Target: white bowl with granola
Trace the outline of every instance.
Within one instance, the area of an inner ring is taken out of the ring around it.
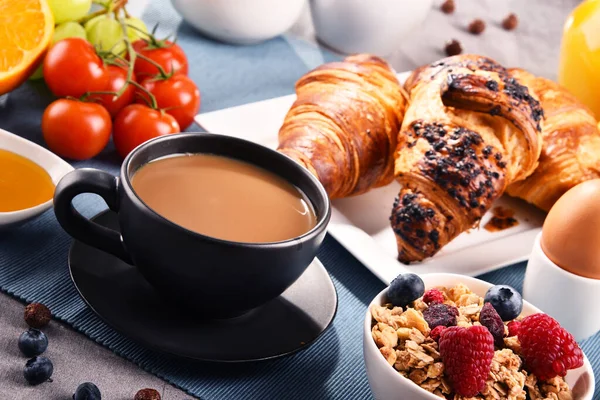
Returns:
[[[414,286],[415,276],[418,288],[406,290],[393,283],[385,289],[371,302],[364,321],[363,346],[367,377],[376,400],[451,399],[455,400],[496,399],[519,400],[533,399],[574,400],[592,400],[595,386],[593,371],[590,364],[570,335],[553,320],[531,304],[521,299],[519,294],[510,287],[493,285],[475,278],[459,275],[438,273],[422,275],[420,279],[413,274],[402,275],[406,285]]]

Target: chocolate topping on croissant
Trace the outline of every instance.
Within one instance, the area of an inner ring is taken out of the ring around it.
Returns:
[[[409,78],[405,86],[410,93],[410,103],[399,135],[395,159],[395,175],[402,187],[394,204],[390,221],[396,236],[400,261],[407,263],[422,260],[433,255],[459,234],[478,224],[481,218],[510,183],[524,179],[536,168],[541,148],[541,127],[543,112],[538,101],[526,87],[518,83],[502,66],[488,58],[471,55],[462,55],[444,59],[429,66],[419,68]]]

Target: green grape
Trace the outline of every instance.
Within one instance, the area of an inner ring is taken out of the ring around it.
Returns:
[[[143,21],[137,18],[132,17],[125,19],[125,21],[128,27],[127,32],[128,37],[132,43],[140,39],[146,39],[148,36],[143,34],[148,32],[147,27]]]
[[[68,38],[74,37],[78,37],[86,39],[86,34],[84,28],[79,24],[75,22],[67,22],[57,26],[54,31],[52,42],[53,44],[61,40]],[[31,80],[35,80],[43,78],[43,63],[41,63],[34,73],[28,78]]]
[[[104,15],[99,15],[91,19],[84,24],[85,33],[89,35],[89,33],[91,30],[100,20],[108,18],[106,14],[102,14]]]
[[[61,24],[56,27],[53,36],[53,44],[59,41],[67,38],[78,37],[85,39],[87,38],[85,30],[81,24],[74,22],[67,22],[62,24]]]
[[[48,0],[49,5],[53,14],[56,24],[60,24],[64,22],[77,20],[85,16],[89,11],[92,4],[92,0]]]
[[[121,25],[118,21],[110,18],[105,18],[94,24],[88,32],[88,40],[94,45],[104,51],[111,51],[115,54],[119,55],[123,55],[126,49],[123,32]]]

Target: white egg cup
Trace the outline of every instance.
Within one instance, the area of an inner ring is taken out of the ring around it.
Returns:
[[[524,298],[538,307],[543,311],[553,317],[579,341],[589,337],[600,330],[600,312],[596,309],[600,304],[600,279],[591,279],[574,274],[561,268],[549,259],[541,248],[541,232],[537,237],[530,257],[527,266],[523,289]]]

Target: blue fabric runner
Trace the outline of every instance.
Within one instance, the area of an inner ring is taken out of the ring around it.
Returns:
[[[224,365],[206,364],[173,358],[144,348],[111,329],[90,311],[78,296],[68,274],[67,256],[71,240],[61,229],[55,219],[53,212],[49,212],[17,229],[0,234],[0,289],[22,300],[42,302],[50,306],[57,318],[148,371],[202,399],[371,399],[362,358],[362,319],[368,303],[384,285],[332,238],[328,235],[318,255],[332,277],[339,295],[339,309],[334,323],[321,339],[307,350],[280,360],[241,365]],[[297,39],[281,37],[256,46],[240,47],[218,43],[202,38],[184,24],[178,29],[178,40],[190,59],[190,77],[198,84],[203,96],[202,112],[210,111],[292,93],[294,82],[314,64],[332,60],[336,57]],[[43,145],[40,128],[41,114],[53,97],[42,83],[28,83],[10,94],[7,105],[0,109],[0,127]],[[480,276],[485,280],[521,288],[525,265],[519,264]],[[74,167],[95,167],[117,174],[119,163],[111,145],[101,155],[92,160],[74,163]],[[600,382],[600,333],[583,342],[582,346],[594,367],[596,378]],[[107,207],[96,196],[84,195],[76,199],[76,207],[89,218]],[[172,9],[165,9],[161,0],[151,2],[144,15],[146,22],[164,21],[174,17]],[[198,130],[198,126],[192,126],[189,131]],[[600,394],[596,392],[595,399],[600,400]]]

